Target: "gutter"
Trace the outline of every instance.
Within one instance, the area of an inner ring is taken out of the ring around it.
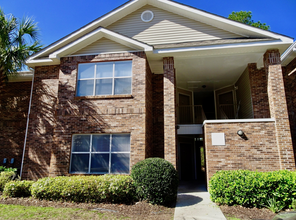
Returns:
[[[28,111],[27,120],[25,136],[24,143],[22,158],[21,165],[20,174],[20,178],[22,178],[22,174],[24,161],[26,146],[27,138],[29,123],[30,112],[31,108],[32,98],[33,89],[34,81],[35,72],[33,69],[33,74],[31,87],[30,98]]]

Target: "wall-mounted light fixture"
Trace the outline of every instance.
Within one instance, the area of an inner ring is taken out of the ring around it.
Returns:
[[[15,163],[14,162],[14,158],[11,158],[10,163],[11,164]]]
[[[3,160],[3,164],[6,164],[7,162],[7,158],[4,158]]]
[[[248,139],[243,130],[238,130],[237,133],[242,139],[247,140],[248,140]]]

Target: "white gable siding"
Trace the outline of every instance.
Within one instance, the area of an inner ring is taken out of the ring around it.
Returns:
[[[222,39],[235,38],[239,38],[243,36],[228,32],[223,30],[197,21],[192,20],[176,14],[148,5],[143,7],[128,15],[122,19],[107,27],[106,28],[148,44],[152,45],[172,43],[189,42],[196,41],[211,40]],[[154,19],[150,22],[143,22],[141,19],[141,13],[146,10],[151,10],[154,14]]]
[[[133,51],[137,51],[137,49],[131,48],[113,41],[106,38],[102,38],[98,40],[84,48],[72,54],[73,55],[81,55],[94,54],[107,53],[122,52]]]

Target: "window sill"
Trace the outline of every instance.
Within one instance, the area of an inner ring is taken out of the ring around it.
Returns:
[[[74,98],[75,100],[88,99],[88,100],[95,99],[120,99],[133,98],[133,96],[131,95],[101,95],[99,96],[77,96]]]

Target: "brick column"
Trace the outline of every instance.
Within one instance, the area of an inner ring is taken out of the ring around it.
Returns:
[[[173,57],[164,57],[163,60],[163,64],[164,78],[163,82],[164,104],[164,159],[165,159],[173,164],[176,169],[176,132],[175,125],[176,127],[176,122],[175,105],[176,107],[175,96],[176,91],[175,87],[176,85],[175,76],[174,61]]]
[[[280,165],[281,169],[295,169],[295,163],[289,122],[285,91],[284,86],[282,71],[280,56],[279,50],[267,50],[264,56],[264,64],[268,79],[268,95],[270,110],[270,116],[276,120],[275,126],[276,132],[276,138],[279,154],[280,161]]]

